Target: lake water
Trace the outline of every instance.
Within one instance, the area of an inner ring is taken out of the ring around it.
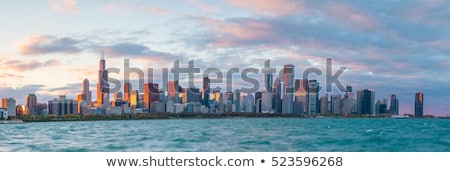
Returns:
[[[162,120],[105,121],[64,122],[31,123],[15,125],[0,125],[0,151],[41,152],[65,152],[69,151],[82,152],[88,151],[103,152],[131,151],[135,152],[168,151],[213,151],[218,152],[227,151],[261,152],[284,151],[306,151],[310,152],[327,151],[352,152],[357,151],[386,152],[434,152],[439,151],[450,152],[450,120],[442,119],[338,119],[334,118],[312,119],[288,119],[284,118],[264,119],[250,119],[196,119]]]

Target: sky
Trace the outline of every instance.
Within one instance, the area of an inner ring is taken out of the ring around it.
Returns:
[[[414,93],[424,91],[425,114],[444,115],[450,114],[450,47],[450,1],[440,0],[370,0],[366,1],[348,0],[335,1],[277,0],[176,0],[169,1],[157,0],[40,0],[32,1],[18,0],[3,3],[0,7],[2,24],[0,28],[0,97],[14,97],[20,105],[25,103],[26,94],[35,93],[43,104],[61,94],[73,99],[80,92],[83,78],[89,79],[92,93],[96,90],[98,67],[101,51],[105,51],[106,67],[121,69],[121,73],[109,75],[118,79],[123,79],[124,59],[130,59],[130,66],[146,71],[153,67],[156,82],[160,81],[162,68],[171,68],[177,59],[183,68],[191,60],[203,71],[208,68],[218,68],[225,73],[232,68],[263,68],[265,60],[271,60],[272,65],[280,70],[284,64],[294,64],[296,79],[308,68],[323,69],[324,75],[311,75],[324,86],[326,57],[333,57],[333,74],[341,67],[348,68],[339,79],[344,85],[352,85],[354,90],[371,89],[376,92],[376,99],[390,98],[390,94],[396,94],[400,101],[400,113],[414,113]],[[235,88],[249,84],[240,80],[238,75],[233,75]],[[262,83],[263,76],[260,69],[258,74],[250,74]],[[201,87],[201,74],[196,74],[197,87]],[[340,94],[336,86],[329,95]],[[132,74],[133,85],[138,75]]]

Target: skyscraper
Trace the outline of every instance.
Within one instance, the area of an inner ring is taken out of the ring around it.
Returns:
[[[375,91],[367,89],[365,89],[357,92],[357,110],[358,114],[373,115],[375,114]]]
[[[241,105],[240,94],[240,90],[238,89],[233,92],[233,97],[232,95],[233,101],[232,101],[233,103],[233,112],[241,112],[240,105]]]
[[[267,92],[272,93],[273,76],[273,74],[272,73],[268,73],[266,74],[265,75],[265,87],[266,91],[269,91]]]
[[[66,96],[64,95],[60,95],[62,96],[59,96],[53,100],[48,101],[48,113],[51,114],[61,116],[61,115],[72,114],[77,114],[79,113],[78,102],[74,100],[70,99],[66,99]]]
[[[16,115],[16,100],[13,98],[3,98],[2,101],[2,108],[6,108],[8,113],[8,116],[13,117],[17,116]]]
[[[357,105],[354,94],[352,91],[352,86],[348,85],[346,88],[346,93],[343,100],[342,101],[343,110],[343,114],[349,114],[356,113],[357,111]]]
[[[154,102],[159,101],[159,95],[158,84],[154,83],[147,83],[145,84],[144,85],[144,96],[145,108],[148,110],[152,109],[151,108],[151,104]]]
[[[201,97],[200,92],[198,88],[183,88],[182,95],[182,103],[200,103],[200,99]]]
[[[245,112],[255,112],[254,102],[255,104],[254,96],[249,93],[245,96],[244,97],[243,101],[242,105],[243,103],[242,111]]]
[[[175,103],[181,103],[181,100],[179,96],[179,93],[182,92],[182,88],[179,85],[179,81],[169,81],[168,84],[168,100],[172,100]]]
[[[32,115],[37,115],[37,98],[35,94],[29,94],[26,98],[26,105],[28,109],[29,114]]]
[[[108,75],[108,71],[106,70],[105,63],[104,54],[102,51],[101,59],[100,59],[98,75],[97,94],[97,106],[106,108],[108,106],[109,102],[109,90]]]
[[[130,82],[125,82],[124,85],[124,91],[123,98],[125,102],[129,102],[130,96],[132,90],[132,86]]]
[[[274,112],[281,113],[282,111],[282,100],[281,98],[282,84],[280,80],[280,79],[277,78],[274,83],[273,90],[273,97],[272,107],[274,110]]]
[[[424,108],[423,110],[424,104],[424,96],[423,92],[419,92],[415,94],[415,117],[418,118],[423,118],[424,114]]]
[[[90,86],[89,81],[86,77],[86,79],[84,79],[82,89],[82,95],[83,93],[82,97],[85,99],[82,99],[88,103],[91,103],[92,99],[92,92],[90,90]]]
[[[263,91],[262,93],[261,108],[261,112],[266,113],[271,112],[272,110],[272,93],[271,93],[267,91]]]
[[[323,114],[328,114],[330,112],[329,109],[329,103],[328,96],[329,98],[328,94],[323,95],[321,96],[319,101],[320,103],[320,113]]]
[[[283,92],[282,113],[285,114],[291,114],[293,113],[294,97],[294,72],[294,65],[290,64],[286,64],[285,66],[284,64],[283,75],[283,84],[284,82],[283,88]]]
[[[133,90],[130,94],[130,100],[129,98],[130,106],[133,109],[138,108],[142,108],[139,105],[139,91],[137,90]]]
[[[202,95],[203,93],[202,98],[203,102],[202,104],[209,108],[210,106],[210,79],[208,77],[204,77],[203,80],[203,88]]]
[[[390,114],[393,115],[399,115],[399,101],[394,93],[393,95],[392,93],[391,98],[391,102],[389,110],[390,108]]]
[[[295,92],[294,109],[294,113],[297,114],[306,114],[307,110],[307,87],[308,81],[305,79],[296,79],[295,82]]]
[[[308,100],[308,114],[311,115],[318,114],[320,110],[320,108],[318,104],[319,98],[319,91],[320,87],[319,86],[319,82],[316,81],[318,80],[309,80],[308,83],[308,96],[307,94]]]
[[[341,95],[333,95],[335,96],[331,96],[331,113],[335,115],[339,115],[342,114],[342,100]]]
[[[261,113],[261,105],[263,104],[259,103],[258,105],[258,101],[262,101],[262,92],[259,91],[255,93],[255,98],[254,96],[255,102],[254,101],[255,108],[255,112],[260,113]]]

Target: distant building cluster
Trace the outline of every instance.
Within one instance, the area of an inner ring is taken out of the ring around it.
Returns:
[[[250,94],[243,94],[239,88],[230,93],[210,88],[211,79],[207,77],[203,78],[202,88],[184,88],[180,86],[179,81],[170,81],[164,83],[165,89],[161,90],[158,83],[145,83],[143,91],[134,89],[131,83],[126,81],[123,86],[123,91],[113,93],[113,100],[109,101],[110,95],[108,80],[108,72],[105,68],[105,59],[102,53],[98,72],[97,99],[93,102],[88,79],[84,79],[81,93],[77,95],[75,99],[68,99],[64,94],[46,103],[38,103],[36,94],[29,94],[26,98],[26,105],[16,105],[15,98],[3,98],[1,103],[0,118],[4,119],[30,115],[52,115],[61,116],[71,114],[117,115],[160,112],[175,113],[187,112],[192,113],[223,113],[236,112],[259,113],[274,113],[308,115],[321,115],[325,114],[344,115],[350,114],[390,116],[399,115],[399,100],[395,94],[391,95],[390,100],[384,99],[375,101],[375,91],[368,89],[358,90],[355,94],[351,85],[347,86],[344,95],[331,95],[326,94],[319,96],[320,88],[320,83],[316,80],[294,79],[294,65],[289,64],[285,65],[279,78],[274,79],[272,73],[265,74],[264,79],[265,90]],[[424,94],[420,92],[415,95],[415,117],[423,117]]]

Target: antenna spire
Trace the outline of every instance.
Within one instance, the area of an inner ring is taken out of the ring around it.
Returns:
[[[104,50],[102,48],[101,53],[101,58],[103,61],[104,57]]]

